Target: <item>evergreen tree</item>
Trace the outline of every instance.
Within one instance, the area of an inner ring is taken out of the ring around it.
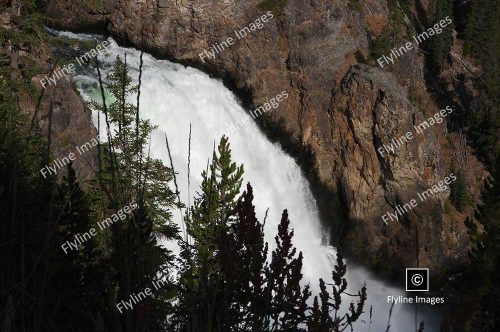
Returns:
[[[236,207],[237,217],[235,221],[230,227],[229,231],[221,234],[219,245],[221,268],[225,280],[224,289],[224,309],[219,319],[224,321],[224,326],[240,327],[244,330],[259,331],[264,330],[264,314],[266,306],[264,295],[264,271],[267,266],[266,261],[268,250],[267,243],[264,243],[264,236],[263,225],[257,220],[253,203],[253,190],[250,184],[247,184],[247,189],[239,199]]]
[[[214,151],[209,173],[206,171],[202,172],[202,179],[201,192],[195,200],[193,208],[191,210],[191,215],[187,220],[188,234],[192,237],[197,254],[197,260],[205,265],[208,273],[219,270],[221,266],[216,262],[217,256],[217,245],[221,235],[227,231],[236,214],[235,208],[237,195],[239,195],[242,182],[243,172],[243,166],[238,166],[231,160],[231,150],[227,137],[222,137],[219,144],[216,152]]]
[[[308,285],[303,288],[299,285],[302,278],[301,270],[303,257],[301,252],[297,253],[297,249],[293,246],[292,242],[294,231],[289,229],[290,222],[286,209],[282,215],[280,223],[278,227],[278,234],[275,238],[276,244],[276,248],[272,253],[272,259],[268,269],[266,269],[265,275],[266,283],[264,292],[267,300],[268,310],[265,323],[272,326],[271,331],[293,331],[297,330],[299,325],[306,322],[307,301],[311,294]]]
[[[367,293],[366,286],[363,286],[356,295],[351,295],[346,292],[347,288],[347,281],[345,278],[347,268],[340,253],[337,253],[337,262],[332,273],[333,284],[332,285],[332,294],[330,295],[323,279],[320,279],[320,292],[319,297],[321,302],[319,304],[317,296],[315,297],[311,314],[308,319],[307,324],[310,332],[316,332],[329,331],[338,332],[343,331],[348,327],[352,328],[352,323],[356,321],[361,316],[367,297]],[[352,296],[360,298],[355,305],[352,301],[346,313],[341,313],[340,309],[343,301],[342,296]]]
[[[127,301],[131,296],[152,287],[152,281],[164,286],[159,290],[154,289],[154,296],[149,297],[136,304],[132,310],[126,310],[119,315],[116,307],[110,310],[107,319],[112,322],[122,322],[114,328],[128,331],[160,330],[166,322],[173,286],[169,276],[174,263],[174,257],[171,251],[161,246],[157,240],[178,240],[178,227],[172,223],[170,209],[176,206],[174,193],[170,190],[168,184],[174,178],[171,169],[165,166],[161,160],[151,158],[146,151],[150,135],[155,128],[146,120],[140,119],[137,106],[128,101],[139,90],[132,83],[126,62],[118,56],[107,76],[106,84],[101,84],[102,103],[92,102],[94,108],[104,115],[107,142],[99,146],[99,169],[94,187],[94,191],[101,211],[105,211],[105,216],[113,215],[126,206],[138,206],[122,220],[113,223],[108,229],[103,230],[105,247],[107,247],[110,266],[108,279],[117,283],[108,287],[117,289],[113,305],[123,300]],[[105,88],[112,96],[110,103],[105,102]]]
[[[475,300],[476,308],[473,312],[475,316],[471,323],[474,327],[479,328],[484,331],[497,331],[500,326],[500,280],[499,276],[500,270],[500,226],[499,222],[500,214],[500,158],[498,158],[492,176],[492,180],[485,183],[485,190],[482,195],[482,203],[478,208],[474,216],[483,229],[479,229],[471,220],[467,222],[472,242],[470,273],[467,274],[468,280],[466,280],[467,290],[471,297]]]
[[[467,182],[464,174],[462,170],[456,171],[452,167],[452,173],[456,174],[457,180],[450,184],[450,199],[453,204],[459,212],[464,212],[469,202],[469,198]]]
[[[256,217],[253,202],[253,190],[249,183],[239,199],[235,199],[240,187],[243,169],[232,162],[228,141],[222,138],[210,168],[210,174],[203,172],[203,182],[187,224],[190,237],[187,242],[182,243],[181,270],[178,282],[179,296],[169,328],[178,331],[301,331],[311,321],[309,314],[318,314],[306,304],[311,295],[309,285],[302,286],[302,269],[303,255],[293,246],[293,236],[287,211],[283,212],[276,238],[276,248],[271,255],[271,261],[267,263],[268,244],[264,242],[263,226]],[[325,306],[336,305],[339,311],[347,284],[344,278],[345,266],[341,260],[332,275],[337,283],[332,289],[332,296],[325,288],[322,293]],[[346,315],[333,321],[340,327],[349,326],[361,316],[367,290],[363,288],[358,295],[360,299],[356,307],[352,303]],[[327,308],[323,315],[329,316],[332,312]]]
[[[491,39],[492,34],[498,33],[494,28],[498,19],[498,2],[495,0],[485,0],[481,1],[476,1],[472,2],[472,7],[467,19],[465,51],[481,59],[485,51],[487,51],[486,46],[495,46]]]
[[[192,245],[183,244],[183,256],[187,259],[184,263],[183,273],[179,280],[182,292],[180,307],[190,312],[188,321],[183,321],[193,330],[205,328],[210,330],[223,323],[226,319],[219,313],[225,311],[222,301],[222,291],[224,283],[220,259],[219,244],[224,233],[228,232],[236,214],[236,198],[240,191],[243,173],[243,168],[232,161],[230,146],[226,137],[222,137],[217,149],[213,154],[212,162],[208,170],[202,173],[201,191],[196,198],[190,214],[186,219],[187,233],[193,241]]]
[[[469,124],[469,133],[479,157],[489,165],[493,165],[500,152],[500,147],[497,143],[500,139],[500,83],[499,79],[500,75],[500,5],[497,0],[472,1],[472,8],[467,21],[465,51],[474,56],[480,61],[482,72],[476,80],[474,85],[478,93],[473,99],[468,120]]]
[[[71,162],[67,167],[67,174],[58,186],[55,207],[57,214],[57,222],[54,239],[53,258],[53,265],[51,269],[51,289],[65,289],[65,292],[59,292],[52,298],[53,306],[59,308],[53,316],[57,327],[53,330],[62,331],[85,329],[92,329],[92,323],[105,309],[107,304],[110,299],[106,292],[104,280],[106,273],[103,268],[106,264],[98,247],[95,238],[91,238],[79,245],[77,249],[70,249],[67,245],[64,251],[61,246],[67,241],[74,242],[76,235],[81,235],[89,232],[93,225],[91,218],[91,212],[87,197],[78,182]],[[78,312],[91,318],[88,320],[76,321],[72,315],[74,312]],[[64,306],[59,306],[59,303],[64,303]]]
[[[441,33],[433,36],[429,41],[429,48],[431,53],[430,60],[430,68],[435,73],[439,73],[446,60],[448,59],[453,40],[453,34],[454,27],[453,23],[446,26]],[[434,19],[434,24],[437,24],[441,20],[448,16],[448,17],[453,18],[453,0],[438,0],[435,2]]]
[[[47,287],[52,259],[49,249],[53,240],[54,212],[53,197],[55,190],[55,182],[53,177],[42,178],[40,171],[48,161],[47,145],[37,126],[29,130],[30,119],[18,109],[19,99],[25,91],[27,77],[25,72],[12,67],[2,66],[0,70],[0,264],[0,322],[2,330],[15,331],[34,331],[46,326],[52,326],[51,316],[46,315],[53,310],[48,304],[54,291]]]

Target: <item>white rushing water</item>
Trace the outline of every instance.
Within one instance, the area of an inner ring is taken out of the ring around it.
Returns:
[[[197,191],[201,182],[201,174],[211,156],[216,134],[230,127],[232,123],[251,116],[239,104],[234,95],[220,82],[198,70],[163,60],[158,60],[145,53],[141,94],[141,116],[150,120],[158,129],[152,137],[151,154],[169,164],[164,135],[168,134],[175,169],[179,173],[177,178],[183,201],[187,203],[187,161],[189,126],[193,128],[191,151],[191,195]],[[319,277],[330,282],[335,253],[334,248],[328,245],[327,231],[322,230],[317,206],[306,179],[293,159],[282,151],[279,145],[270,143],[253,121],[229,134],[233,158],[239,164],[245,164],[245,182],[250,182],[254,189],[257,216],[262,221],[268,207],[269,213],[265,227],[265,238],[272,250],[282,210],[288,209],[292,227],[295,231],[294,244],[304,254],[303,271],[305,281],[311,283],[313,295],[317,294]],[[387,301],[387,296],[405,295],[404,290],[391,286],[375,278],[365,269],[348,263],[348,278],[349,288],[353,292],[367,282],[368,299],[363,320],[356,323],[354,331],[385,331],[390,307]],[[108,54],[100,58],[106,72],[118,55],[122,57],[126,54],[131,76],[137,81],[140,52],[134,49],[120,47],[112,41]],[[391,321],[391,332],[415,331],[415,308],[409,304],[395,304]],[[85,99],[99,99],[95,69],[82,67],[76,78],[77,85]],[[425,320],[425,331],[439,331],[439,315],[427,307],[419,307],[417,320]],[[64,32],[58,35],[81,39],[98,37]],[[370,306],[373,306],[372,323],[368,314]],[[177,211],[174,216],[179,220]]]

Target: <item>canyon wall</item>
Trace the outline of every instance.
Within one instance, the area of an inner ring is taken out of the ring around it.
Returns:
[[[74,30],[105,28],[115,38],[164,58],[192,65],[233,82],[235,90],[251,97],[251,107],[258,107],[284,90],[290,95],[279,107],[255,120],[279,130],[278,139],[312,155],[311,171],[320,185],[331,193],[337,193],[347,221],[343,225],[343,243],[351,254],[382,269],[400,272],[402,267],[425,266],[434,274],[458,264],[467,256],[468,240],[463,219],[452,217],[444,211],[449,190],[435,194],[395,220],[384,223],[381,216],[416,198],[421,193],[449,175],[449,147],[442,143],[446,130],[445,123],[437,124],[396,149],[394,153],[379,154],[377,149],[406,134],[417,124],[440,110],[433,101],[427,103],[425,114],[411,102],[409,94],[418,91],[422,97],[431,100],[423,78],[423,60],[415,50],[398,59],[389,69],[368,64],[369,46],[366,29],[380,32],[388,20],[388,9],[385,0],[369,0],[366,6],[359,6],[357,1],[323,0],[265,0],[188,1],[182,0],[116,0],[75,2],[62,0],[46,0],[46,10],[56,28]],[[332,214],[326,217],[333,225],[338,218]],[[246,36],[238,38],[246,26]],[[336,205],[333,201],[323,205]]]

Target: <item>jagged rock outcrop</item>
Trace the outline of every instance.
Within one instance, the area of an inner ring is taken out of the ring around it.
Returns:
[[[390,209],[392,213],[397,205],[407,203],[419,193],[447,176],[447,163],[442,160],[442,149],[437,132],[445,131],[443,125],[437,125],[388,156],[382,158],[377,152],[377,148],[408,132],[416,122],[424,120],[423,114],[412,106],[406,93],[408,87],[424,89],[422,62],[413,51],[397,61],[390,71],[362,64],[368,53],[367,25],[380,31],[387,20],[388,10],[385,0],[370,0],[365,7],[358,7],[349,1],[313,1],[291,0],[285,1],[229,0],[222,2],[171,0],[104,0],[100,12],[86,10],[80,3],[61,0],[47,0],[47,12],[55,21],[55,27],[76,30],[98,24],[106,24],[108,31],[115,37],[161,56],[193,65],[235,82],[236,88],[251,95],[253,104],[259,106],[285,89],[290,97],[283,102],[278,110],[266,114],[266,118],[294,145],[312,152],[316,176],[321,184],[330,191],[339,193],[349,220],[345,243],[356,256],[397,271],[404,266],[415,266],[418,252],[418,264],[432,268],[432,274],[442,270],[444,262],[451,267],[466,256],[467,238],[463,223],[451,221],[444,213],[444,201],[449,193],[443,192],[419,204],[396,222],[383,223],[381,216]],[[255,21],[267,13],[266,4],[275,3],[267,22]],[[244,38],[235,38],[235,32],[254,25]],[[231,46],[219,48],[229,37],[236,39]],[[429,113],[437,112],[438,108],[430,106]],[[208,51],[215,49],[214,56],[210,58]]]
[[[376,68],[364,65],[352,66],[340,85],[340,89],[334,93],[327,118],[319,120],[329,123],[329,130],[315,137],[313,145],[320,155],[332,158],[318,158],[319,168],[323,174],[332,174],[347,205],[348,217],[351,224],[347,241],[359,257],[368,257],[375,265],[384,266],[380,260],[387,260],[398,266],[408,266],[418,257],[419,265],[435,268],[440,264],[452,264],[455,259],[466,254],[468,239],[463,225],[449,222],[445,216],[443,207],[450,190],[439,191],[422,201],[418,196],[450,175],[443,162],[436,134],[431,130],[426,130],[419,134],[415,133],[414,127],[426,119],[411,106],[405,90],[401,88],[393,75]],[[416,205],[403,214],[384,223],[381,217],[389,211],[395,213],[396,207],[401,211],[404,204],[408,203],[415,198]],[[414,134],[411,140],[400,140],[409,132]],[[394,153],[377,149],[394,146]],[[394,138],[403,143],[395,145]]]

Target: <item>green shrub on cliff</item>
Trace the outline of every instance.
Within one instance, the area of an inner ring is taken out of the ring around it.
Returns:
[[[375,62],[378,58],[389,54],[392,48],[396,47],[401,42],[405,36],[405,31],[409,28],[406,26],[405,17],[406,13],[410,11],[410,7],[407,1],[402,1],[398,2],[394,0],[390,0],[388,3],[389,12],[388,23],[383,29],[381,33],[377,35],[368,32],[368,37],[370,54],[369,57],[370,62]]]
[[[411,7],[410,0],[388,0],[387,3],[390,15],[389,14],[389,19],[393,24],[399,28],[406,26],[407,22],[404,21],[407,16],[411,17]]]
[[[452,45],[453,39],[452,33],[454,29],[453,22],[445,27],[441,33],[436,35],[429,39],[430,61],[430,69],[436,74],[440,72],[445,62],[449,57],[449,53]],[[447,17],[453,18],[453,5],[451,0],[439,0],[435,2],[434,16],[434,24],[435,24]]]
[[[370,59],[368,59],[374,62],[379,58],[390,53],[390,51],[393,46],[393,40],[392,36],[391,29],[386,26],[383,31],[377,36],[373,36],[369,35],[369,39]]]
[[[450,197],[451,201],[458,211],[464,212],[470,200],[468,191],[468,187],[465,176],[462,170],[456,171],[451,170],[457,175],[457,180],[450,184]]]

